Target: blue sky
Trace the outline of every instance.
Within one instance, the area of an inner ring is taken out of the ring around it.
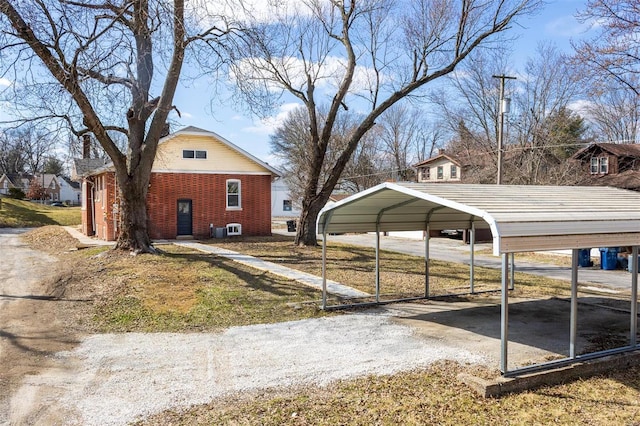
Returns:
[[[288,105],[284,105],[280,111],[274,111],[272,118],[266,121],[254,117],[221,97],[214,99],[213,105],[218,105],[212,112],[211,100],[214,94],[204,81],[199,81],[188,88],[180,87],[175,99],[175,104],[182,113],[182,118],[174,117],[181,126],[192,125],[215,132],[252,154],[265,161],[275,164],[276,160],[269,155],[269,136],[275,127],[286,114]],[[552,40],[562,51],[570,52],[570,40],[583,37],[586,29],[575,18],[576,11],[584,9],[586,0],[556,0],[547,2],[546,6],[535,16],[524,18],[510,30],[511,34],[519,36],[514,42],[513,51],[514,68],[524,63],[528,57],[534,55],[537,44],[541,41]]]
[[[292,104],[284,104],[280,110],[274,111],[271,119],[261,120],[252,116],[229,100],[229,94],[216,95],[209,81],[203,77],[180,85],[173,102],[183,115],[179,118],[174,114],[173,118],[177,123],[172,130],[191,125],[215,132],[257,157],[272,164],[278,163],[269,153],[269,136],[285,116]],[[546,40],[554,42],[562,51],[570,52],[570,39],[583,38],[586,28],[575,19],[575,13],[585,7],[586,0],[549,0],[544,8],[534,16],[523,18],[510,30],[510,34],[518,37],[513,43],[513,54],[514,68],[519,69],[529,56],[534,55],[537,44],[541,41]],[[0,111],[0,119],[7,116],[8,111]],[[0,79],[0,86],[7,85],[8,81]]]

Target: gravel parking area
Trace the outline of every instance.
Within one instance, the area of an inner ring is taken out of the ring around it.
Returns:
[[[40,406],[32,406],[29,417],[12,421],[93,425],[121,425],[163,410],[207,402],[219,396],[268,388],[310,384],[323,385],[335,380],[370,374],[386,374],[426,366],[439,360],[450,359],[463,363],[486,363],[484,356],[449,346],[435,338],[416,337],[412,328],[394,322],[389,311],[379,309],[365,313],[268,325],[233,327],[220,334],[143,334],[139,333],[95,335],[85,339],[76,350],[56,354],[58,366],[35,376],[29,376],[13,398],[12,404],[27,400],[39,402]]]

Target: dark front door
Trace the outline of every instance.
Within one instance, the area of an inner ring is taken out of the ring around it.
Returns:
[[[192,235],[192,200],[188,199],[178,200],[177,207],[177,235]]]

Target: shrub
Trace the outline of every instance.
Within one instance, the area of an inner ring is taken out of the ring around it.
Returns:
[[[13,187],[8,189],[8,197],[15,199],[20,199],[18,200],[24,199],[26,195],[24,191],[19,188]]]

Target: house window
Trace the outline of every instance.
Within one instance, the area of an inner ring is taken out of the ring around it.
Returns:
[[[590,170],[591,174],[597,174],[599,170],[599,162],[597,157],[592,157],[590,161],[591,161]]]
[[[443,171],[443,166],[438,166],[437,169],[437,178],[438,180],[442,180],[444,178]]]
[[[608,174],[608,157],[600,157],[600,173],[603,174]]]
[[[291,200],[283,200],[283,211],[292,211],[292,204]]]
[[[207,157],[207,151],[203,150],[183,150],[183,158],[186,159],[206,159]]]
[[[457,167],[455,165],[451,165],[450,174],[452,179],[456,179],[457,177]]]
[[[240,180],[227,180],[226,184],[227,190],[226,189],[227,203],[227,209],[241,209],[241,184]]]

